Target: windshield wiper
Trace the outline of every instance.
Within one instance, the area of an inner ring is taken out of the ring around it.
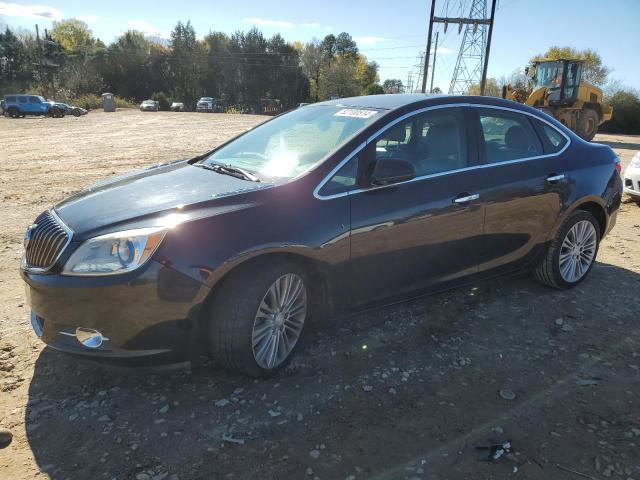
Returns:
[[[260,179],[258,177],[244,169],[230,165],[214,164],[197,163],[193,165],[199,167],[214,171],[217,173],[229,175],[238,178],[254,182],[260,182]]]

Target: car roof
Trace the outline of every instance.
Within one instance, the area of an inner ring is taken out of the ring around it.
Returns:
[[[317,103],[313,105],[324,105],[365,108],[370,108],[392,110],[414,104],[427,103],[431,105],[444,104],[464,103],[493,105],[529,111],[530,109],[523,105],[512,101],[494,97],[480,96],[445,95],[435,94],[409,93],[407,94],[386,94],[341,98]]]

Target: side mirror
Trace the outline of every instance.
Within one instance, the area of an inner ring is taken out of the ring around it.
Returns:
[[[370,181],[370,184],[374,186],[383,186],[410,180],[416,177],[416,172],[413,164],[405,160],[389,158],[391,159],[383,159],[376,162]]]

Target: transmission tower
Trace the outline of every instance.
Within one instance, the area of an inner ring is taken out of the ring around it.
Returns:
[[[474,23],[465,25],[463,38],[458,55],[448,94],[466,94],[470,86],[480,84],[482,79],[482,71],[484,63],[484,58],[487,42],[487,25]],[[487,9],[486,0],[473,0],[471,4],[469,15],[469,19],[485,19]]]
[[[458,33],[461,33],[464,25],[464,34],[451,83],[448,94],[465,94],[470,86],[474,84],[480,84],[480,94],[484,95],[488,62],[496,4],[496,0],[492,0],[490,17],[486,18],[488,0],[471,0],[471,5],[468,17],[439,17],[434,15],[436,0],[432,0],[428,33],[427,48],[425,55],[424,70],[422,78],[422,92],[426,91],[432,35],[434,23],[443,23],[445,34],[449,25],[458,25]]]

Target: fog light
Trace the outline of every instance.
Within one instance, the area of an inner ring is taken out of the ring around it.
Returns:
[[[104,339],[103,335],[99,332],[95,330],[87,328],[82,327],[78,327],[75,332],[76,337],[79,342],[85,347],[94,349],[99,348],[102,344]]]

